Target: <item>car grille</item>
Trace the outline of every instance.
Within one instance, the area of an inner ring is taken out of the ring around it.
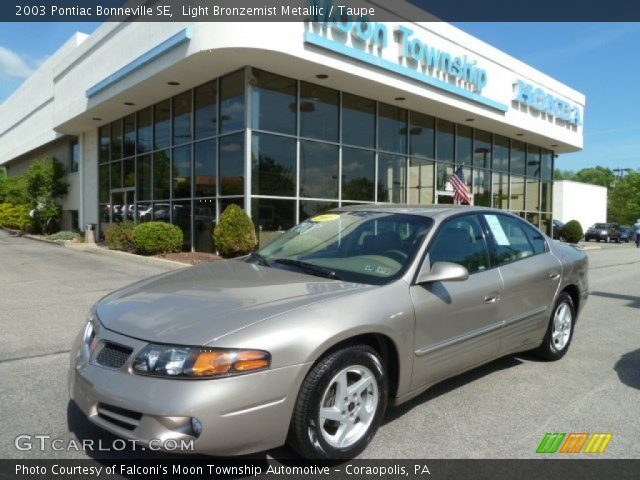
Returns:
[[[118,407],[102,403],[97,404],[97,412],[99,417],[103,420],[125,430],[133,431],[138,426],[143,415],[141,413]]]
[[[96,363],[100,365],[112,368],[120,368],[124,365],[131,353],[133,349],[112,343],[106,342],[96,358]]]

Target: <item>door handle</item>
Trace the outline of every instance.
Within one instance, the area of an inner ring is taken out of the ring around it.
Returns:
[[[554,280],[556,280],[560,278],[560,273],[550,273],[549,275],[549,279]]]
[[[485,296],[484,301],[488,304],[493,304],[499,301],[501,297],[499,296],[501,295],[487,295],[489,296]]]

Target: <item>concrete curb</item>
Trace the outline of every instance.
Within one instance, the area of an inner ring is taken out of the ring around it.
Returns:
[[[191,266],[190,264],[154,257],[148,257],[105,248],[95,244],[67,241],[56,241],[47,239],[39,236],[27,234],[23,234],[21,237],[36,241],[85,252],[136,261],[147,264],[159,265],[173,269],[185,268]]]
[[[72,249],[94,254],[109,256],[138,262],[147,264],[158,265],[175,269],[190,267],[192,265],[171,260],[153,257],[149,257],[138,255],[116,250],[111,250],[94,244],[80,243],[69,243],[63,245],[66,247]]]

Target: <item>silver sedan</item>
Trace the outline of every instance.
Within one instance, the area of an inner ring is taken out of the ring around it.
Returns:
[[[239,259],[209,263],[148,279],[106,296],[94,306],[71,352],[70,395],[90,421],[115,434],[147,444],[185,441],[196,452],[221,455],[250,453],[289,444],[305,458],[351,458],[361,453],[374,436],[388,406],[400,405],[442,380],[502,356],[531,349],[546,360],[559,360],[568,350],[578,315],[588,298],[587,255],[572,246],[553,241],[523,219],[501,210],[467,207],[367,206],[343,208],[315,216],[291,229],[254,254]]]

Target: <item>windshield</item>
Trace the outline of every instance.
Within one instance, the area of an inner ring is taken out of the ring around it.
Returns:
[[[275,268],[284,268],[347,281],[380,285],[391,281],[401,276],[410,264],[433,222],[428,218],[423,216],[370,211],[355,211],[353,212],[329,213],[315,216],[290,229],[260,250],[254,259]]]
[[[604,229],[608,228],[609,225],[602,223],[597,223],[591,228],[600,229]]]

